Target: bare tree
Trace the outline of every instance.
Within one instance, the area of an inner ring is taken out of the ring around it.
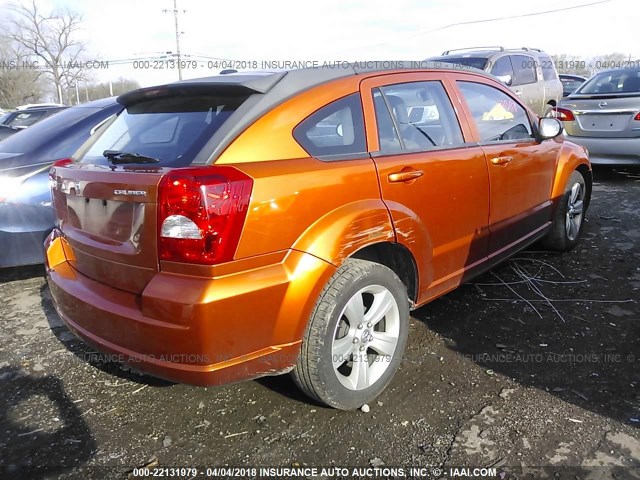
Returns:
[[[43,88],[41,82],[39,81],[37,72],[32,69],[24,68],[25,56],[18,46],[6,36],[0,36],[0,106],[11,108],[26,103],[35,103],[42,99],[43,95]]]
[[[28,2],[11,4],[9,8],[13,15],[8,21],[9,27],[9,35],[12,40],[23,47],[38,67],[38,75],[45,75],[53,81],[59,101],[64,102],[63,93],[76,82],[85,78],[85,74],[82,64],[82,57],[85,51],[85,44],[76,37],[81,25],[81,16],[77,13],[70,10],[56,10],[49,12],[41,12],[36,0]]]

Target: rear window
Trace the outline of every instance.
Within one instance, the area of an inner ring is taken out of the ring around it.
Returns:
[[[620,70],[604,72],[597,74],[582,85],[575,93],[584,94],[598,94],[621,93],[637,94],[640,93],[640,69],[630,69],[626,70]]]
[[[439,57],[439,58],[432,59],[436,62],[441,62],[448,63],[470,67],[476,68],[481,70],[485,70],[488,62],[488,58],[468,57]]]
[[[80,158],[80,163],[101,164],[109,164],[103,153],[108,150],[140,155],[159,159],[158,166],[179,167],[190,165],[207,142],[213,135],[248,97],[247,95],[228,96],[202,95],[186,96],[182,95],[143,101],[127,106],[121,114],[101,133]]]
[[[45,116],[47,112],[45,111],[39,111],[35,112],[26,110],[21,112],[16,115],[12,119],[5,123],[5,125],[13,127],[27,127],[32,125]]]

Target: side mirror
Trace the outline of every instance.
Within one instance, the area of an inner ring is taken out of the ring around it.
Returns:
[[[495,77],[503,83],[508,86],[511,86],[513,80],[511,75],[507,74],[508,75],[502,75]]]
[[[563,126],[561,122],[556,118],[544,117],[539,120],[538,131],[539,140],[543,140],[555,138],[563,132]]]

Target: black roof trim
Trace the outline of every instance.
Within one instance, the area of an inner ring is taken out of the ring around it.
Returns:
[[[227,75],[186,80],[169,84],[139,89],[120,95],[117,99],[118,103],[127,106],[144,100],[184,94],[204,94],[211,93],[214,86],[217,94],[248,95],[255,93],[266,93],[285,76],[287,72],[263,74],[253,74]]]

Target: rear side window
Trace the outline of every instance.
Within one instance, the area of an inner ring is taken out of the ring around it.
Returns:
[[[512,58],[512,63],[515,73],[515,78],[514,85],[519,85],[533,83],[537,81],[537,75],[535,69],[536,62],[532,57],[524,55],[514,55]]]
[[[206,143],[246,99],[246,95],[229,96],[201,95],[180,95],[142,101],[126,107],[122,113],[86,148],[86,152],[80,157],[80,163],[101,164],[108,164],[108,160],[102,154],[108,150],[150,157],[160,161],[154,165],[173,167],[189,166]]]
[[[504,141],[513,142],[532,139],[532,131],[530,121],[525,109],[512,98],[496,88],[483,84],[471,82],[458,81],[457,83],[464,98],[470,110],[479,133],[481,142],[497,142]]]
[[[557,80],[557,74],[553,62],[551,58],[547,56],[540,56],[539,62],[542,72],[544,80]]]
[[[294,139],[312,156],[327,160],[334,160],[360,157],[366,154],[366,146],[362,108],[359,94],[355,93],[335,101],[318,110],[300,123],[293,131]]]
[[[442,84],[438,80],[389,85],[374,90],[373,97],[381,153],[391,153],[405,151],[425,151],[456,146],[464,143],[460,127],[454,110]]]

